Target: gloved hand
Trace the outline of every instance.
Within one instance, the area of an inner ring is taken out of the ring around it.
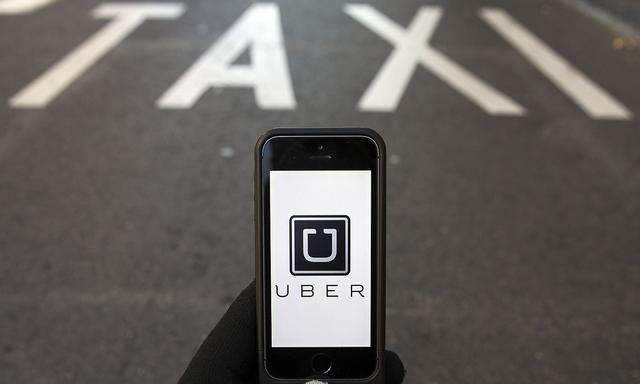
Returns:
[[[240,294],[202,344],[180,379],[178,384],[229,384],[258,383],[257,363],[256,320],[256,309],[255,280],[246,288]],[[402,382],[405,372],[402,362],[394,352],[385,351],[385,379],[387,384],[398,384]]]

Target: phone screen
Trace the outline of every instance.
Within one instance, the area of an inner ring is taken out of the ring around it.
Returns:
[[[377,304],[380,286],[377,271],[378,185],[379,149],[373,140],[365,136],[275,136],[264,143],[261,152],[261,218],[263,317],[265,367],[272,376],[280,378],[366,378],[376,370],[378,361]]]
[[[371,347],[371,170],[336,170],[316,171],[270,171],[270,205],[271,283],[271,331],[273,347]]]

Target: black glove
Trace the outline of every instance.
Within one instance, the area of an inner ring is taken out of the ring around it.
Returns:
[[[257,368],[256,311],[255,280],[239,295],[222,318],[202,344],[180,379],[178,384],[227,384],[258,383],[258,378]],[[402,382],[405,372],[402,362],[394,352],[385,351],[386,384],[398,384]]]

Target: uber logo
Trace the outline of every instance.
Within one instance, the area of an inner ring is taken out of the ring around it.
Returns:
[[[348,216],[291,216],[290,221],[290,272],[294,275],[348,275],[350,271],[350,220]]]

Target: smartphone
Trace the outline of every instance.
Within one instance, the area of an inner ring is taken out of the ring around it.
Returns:
[[[361,128],[285,128],[271,130],[258,140],[255,151],[256,164],[255,174],[256,269],[258,362],[261,382],[304,382],[315,379],[326,382],[371,383],[381,382],[384,376],[383,370],[385,293],[385,146],[381,137],[373,130]]]

